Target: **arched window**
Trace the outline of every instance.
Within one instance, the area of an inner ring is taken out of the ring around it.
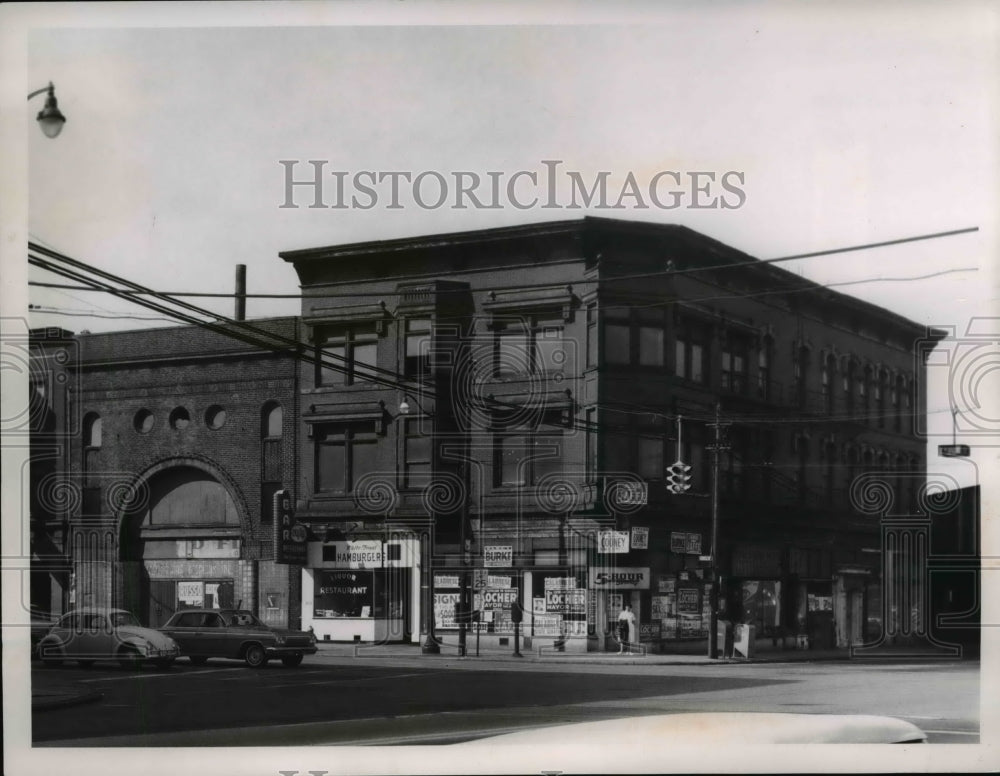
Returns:
[[[261,523],[273,521],[273,504],[274,494],[282,488],[282,470],[283,407],[276,402],[268,402],[263,406],[261,414]]]
[[[832,414],[834,410],[834,394],[833,390],[834,376],[836,369],[836,359],[832,354],[828,354],[823,361],[821,374],[822,390],[825,410],[828,414]]]
[[[280,439],[282,436],[283,418],[283,410],[280,404],[273,402],[269,402],[264,407],[262,412],[261,435],[263,439]]]

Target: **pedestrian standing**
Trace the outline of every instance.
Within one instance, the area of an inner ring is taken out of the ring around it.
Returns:
[[[626,650],[626,654],[631,654],[631,645],[634,639],[635,618],[630,604],[624,604],[623,608],[618,617],[618,622],[619,654],[622,654],[623,648]]]

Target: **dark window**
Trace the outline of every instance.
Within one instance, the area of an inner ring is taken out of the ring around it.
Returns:
[[[799,346],[794,350],[793,377],[793,392],[800,406],[804,406],[807,400],[808,380],[808,369],[809,351],[807,348]]]
[[[351,491],[360,477],[375,470],[377,447],[376,433],[372,422],[359,422],[348,424],[334,424],[317,427],[315,432],[316,442],[315,474],[316,490],[320,492],[345,493]]]
[[[404,487],[409,488],[423,487],[428,483],[432,470],[432,436],[421,433],[422,425],[421,419],[407,419],[405,423],[404,444]]]
[[[757,386],[758,396],[762,399],[767,400],[771,399],[770,345],[763,344],[758,352],[758,365]]]
[[[90,414],[85,418],[84,425],[84,448],[100,448],[102,445],[102,418],[95,414]]]
[[[740,340],[731,338],[724,348],[721,355],[721,386],[723,390],[741,394],[746,392],[747,384],[747,356],[748,348],[746,344]]]
[[[265,523],[273,522],[274,513],[274,495],[281,487],[283,470],[282,459],[283,413],[281,405],[270,401],[261,410],[261,520]]]
[[[826,492],[827,506],[833,506],[835,502],[836,452],[836,446],[832,443],[827,443],[824,448],[825,454],[825,488]]]
[[[598,340],[597,309],[596,304],[591,303],[587,307],[587,367],[593,367],[598,365]]]
[[[824,361],[822,366],[821,377],[824,406],[827,413],[832,415],[834,408],[833,383],[833,377],[835,370],[835,361],[833,356],[828,356]]]
[[[891,384],[890,393],[891,410],[894,418],[894,428],[896,432],[902,432],[902,426],[903,414],[900,409],[900,379],[899,378]]]
[[[598,467],[597,458],[598,428],[597,430],[597,413],[595,408],[588,408],[585,413],[586,421],[586,457],[585,461],[586,477],[588,482],[594,481]]]
[[[678,376],[699,383],[704,383],[708,382],[706,362],[708,336],[707,331],[699,327],[688,326],[682,328],[678,331],[675,349],[675,371]]]
[[[352,384],[374,375],[377,362],[377,335],[373,324],[359,325],[333,327],[323,331],[321,340],[317,348],[317,357],[320,361],[317,367],[317,385],[335,385]]]
[[[653,432],[647,432],[655,435],[637,437],[637,472],[640,477],[650,480],[659,480],[665,477],[664,454],[664,437]]]
[[[627,319],[621,320],[608,320],[604,324],[604,346],[603,351],[605,364],[626,365],[631,364],[631,328]]]
[[[567,356],[563,336],[563,324],[561,320],[533,316],[514,322],[510,322],[497,331],[495,351],[495,373],[497,377],[513,377],[532,373],[539,374],[559,372],[565,369]]]
[[[430,371],[431,323],[430,319],[422,319],[412,318],[406,320],[405,352],[404,371],[405,376],[410,379],[423,379],[428,377]]]
[[[563,449],[562,430],[547,422],[534,430],[521,427],[500,430],[495,433],[494,462],[495,484],[499,486],[509,486],[535,484],[545,476],[563,471]]]

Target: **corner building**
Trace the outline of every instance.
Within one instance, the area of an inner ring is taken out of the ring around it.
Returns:
[[[490,646],[513,646],[517,604],[523,608],[519,647],[578,651],[616,650],[614,627],[623,604],[634,607],[638,638],[652,651],[703,650],[710,617],[711,489],[715,412],[720,412],[718,571],[721,582],[720,617],[750,626],[761,648],[850,646],[879,640],[885,611],[907,617],[899,607],[884,608],[879,518],[858,510],[862,474],[876,472],[889,483],[894,510],[914,509],[925,474],[924,444],[913,431],[924,366],[913,359],[925,329],[887,310],[832,291],[682,227],[586,218],[572,221],[284,252],[302,282],[302,330],[315,361],[300,361],[296,518],[311,530],[306,564],[302,570],[302,625],[331,640],[458,641],[462,632]],[[689,491],[668,493],[664,469],[678,459],[692,466]]]

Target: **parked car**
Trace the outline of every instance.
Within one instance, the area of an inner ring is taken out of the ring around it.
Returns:
[[[261,623],[250,611],[226,609],[197,609],[181,611],[174,614],[160,630],[180,644],[181,654],[187,656],[194,664],[201,664],[211,657],[243,660],[251,667],[262,667],[271,659],[280,659],[286,667],[299,666],[305,654],[315,654],[317,650],[315,636],[310,632],[274,628]]]
[[[147,661],[164,668],[170,666],[180,653],[179,645],[171,638],[153,629],[142,627],[131,612],[119,609],[102,609],[84,608],[69,612],[61,617],[39,641],[38,654],[43,663],[50,665],[58,664],[67,659],[75,659],[81,665],[87,666],[98,660],[116,660],[124,667],[136,667]]]
[[[30,621],[30,641],[31,659],[38,659],[38,646],[41,640],[51,629],[58,618],[40,614],[32,613]]]

